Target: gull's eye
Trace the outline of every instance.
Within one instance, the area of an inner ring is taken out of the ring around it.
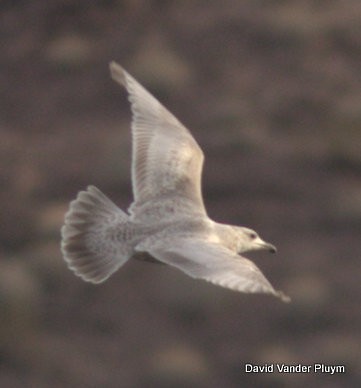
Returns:
[[[249,238],[253,240],[257,238],[257,234],[255,233],[250,233],[249,237],[251,237]]]

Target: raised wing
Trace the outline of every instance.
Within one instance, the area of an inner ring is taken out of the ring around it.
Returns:
[[[168,207],[170,200],[178,205],[176,211],[183,212],[190,209],[199,212],[205,213],[201,190],[201,176],[204,156],[202,151],[190,133],[183,125],[131,76],[120,66],[113,61],[110,65],[111,74],[114,80],[125,87],[128,92],[133,114],[132,127],[132,180],[134,200],[130,210],[133,216],[141,215],[150,202],[155,202],[154,199],[168,201]],[[159,213],[163,209],[158,209]]]
[[[186,238],[173,241],[165,241],[157,242],[147,248],[147,243],[138,245],[135,250],[141,250],[145,249],[153,256],[163,262],[179,269],[194,278],[200,278],[220,286],[244,293],[268,293],[280,298],[283,302],[289,302],[291,299],[280,291],[276,291],[255,264],[249,260],[219,245],[198,239],[190,238]]]

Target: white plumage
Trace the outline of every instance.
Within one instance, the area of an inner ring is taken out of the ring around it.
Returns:
[[[120,209],[99,190],[93,186],[79,193],[76,199],[72,201],[62,229],[62,251],[69,268],[85,280],[95,283],[104,281],[130,258],[138,258],[161,262],[177,268],[192,277],[199,278],[229,289],[249,293],[270,293],[287,302],[289,298],[279,291],[275,290],[254,263],[239,254],[252,250],[265,249],[275,252],[275,247],[261,239],[255,231],[247,228],[216,223],[209,218],[205,210],[201,189],[201,177],[204,158],[203,152],[189,131],[161,104],[118,64],[111,62],[110,67],[112,78],[127,89],[133,114],[132,127],[132,183],[134,199],[127,214]]]

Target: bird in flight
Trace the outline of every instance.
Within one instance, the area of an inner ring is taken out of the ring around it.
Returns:
[[[100,284],[131,258],[160,262],[177,268],[193,278],[198,278],[226,288],[245,293],[269,293],[287,302],[291,299],[282,292],[275,290],[256,265],[242,255],[245,251],[264,250],[276,252],[275,246],[261,239],[255,231],[245,227],[217,223],[209,218],[204,205],[201,188],[201,178],[204,154],[188,129],[184,126],[153,96],[117,63],[111,61],[110,68],[112,78],[127,90],[132,112],[132,158],[131,175],[134,200],[126,213],[96,187],[90,186],[78,193],[77,198],[71,202],[61,232],[61,250],[69,268],[84,280]]]

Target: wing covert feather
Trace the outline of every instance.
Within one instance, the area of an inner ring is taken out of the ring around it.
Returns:
[[[132,212],[153,199],[167,196],[181,199],[193,204],[194,208],[205,213],[201,190],[201,177],[204,157],[201,149],[188,130],[153,96],[118,64],[111,62],[110,67],[113,79],[125,87],[129,94],[133,116],[132,123],[132,178],[134,202],[131,208]]]
[[[247,293],[268,293],[280,298],[283,302],[288,302],[290,299],[280,291],[276,291],[259,269],[253,262],[217,244],[194,238],[185,238],[172,241],[167,241],[157,242],[152,246],[147,247],[146,244],[135,249],[144,249],[157,259],[177,268],[194,278],[198,278],[203,279],[217,285],[237,291]]]

